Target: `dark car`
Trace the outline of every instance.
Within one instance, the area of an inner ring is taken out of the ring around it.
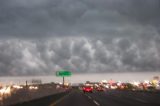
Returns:
[[[102,87],[98,87],[97,86],[96,91],[104,91],[104,88]]]

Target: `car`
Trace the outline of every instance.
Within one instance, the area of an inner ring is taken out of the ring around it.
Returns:
[[[100,87],[98,87],[97,86],[96,91],[104,91],[104,88]]]
[[[84,86],[83,88],[83,92],[86,93],[87,92],[92,93],[93,91],[93,87],[89,86]]]

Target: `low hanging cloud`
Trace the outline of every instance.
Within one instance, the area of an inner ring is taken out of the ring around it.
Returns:
[[[41,40],[20,40],[16,39],[1,41],[0,46],[0,59],[1,75],[47,75],[52,74],[61,69],[71,70],[74,73],[82,73],[95,72],[99,73],[104,72],[126,72],[131,71],[135,72],[142,71],[159,71],[160,56],[159,55],[160,50],[159,46],[160,42],[156,40],[160,38],[153,39],[146,42],[145,40],[141,39],[133,41],[131,39],[123,38],[116,38],[112,39],[111,43],[108,44],[99,39],[82,37],[78,38],[77,37],[73,38],[73,37],[64,38],[56,38],[48,40],[45,39]]]
[[[75,73],[86,73],[95,72],[99,73],[104,72],[128,72],[135,71],[133,72],[146,71],[159,71],[160,65],[160,17],[160,0],[13,0],[1,0],[0,3],[0,75],[47,75],[55,73],[55,71],[62,69],[70,70]]]

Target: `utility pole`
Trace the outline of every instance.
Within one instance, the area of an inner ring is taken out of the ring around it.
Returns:
[[[27,79],[26,82],[26,89],[28,85]]]
[[[64,86],[64,80],[65,80],[63,75],[63,88]]]

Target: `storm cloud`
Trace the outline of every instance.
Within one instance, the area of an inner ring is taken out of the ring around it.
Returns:
[[[13,0],[1,0],[0,3],[0,69],[0,75],[46,75],[55,73],[56,70],[65,69],[77,73],[86,73],[95,72],[99,73],[104,72],[109,72],[154,71],[159,71],[160,65],[160,35],[159,37],[160,29],[160,0]]]

